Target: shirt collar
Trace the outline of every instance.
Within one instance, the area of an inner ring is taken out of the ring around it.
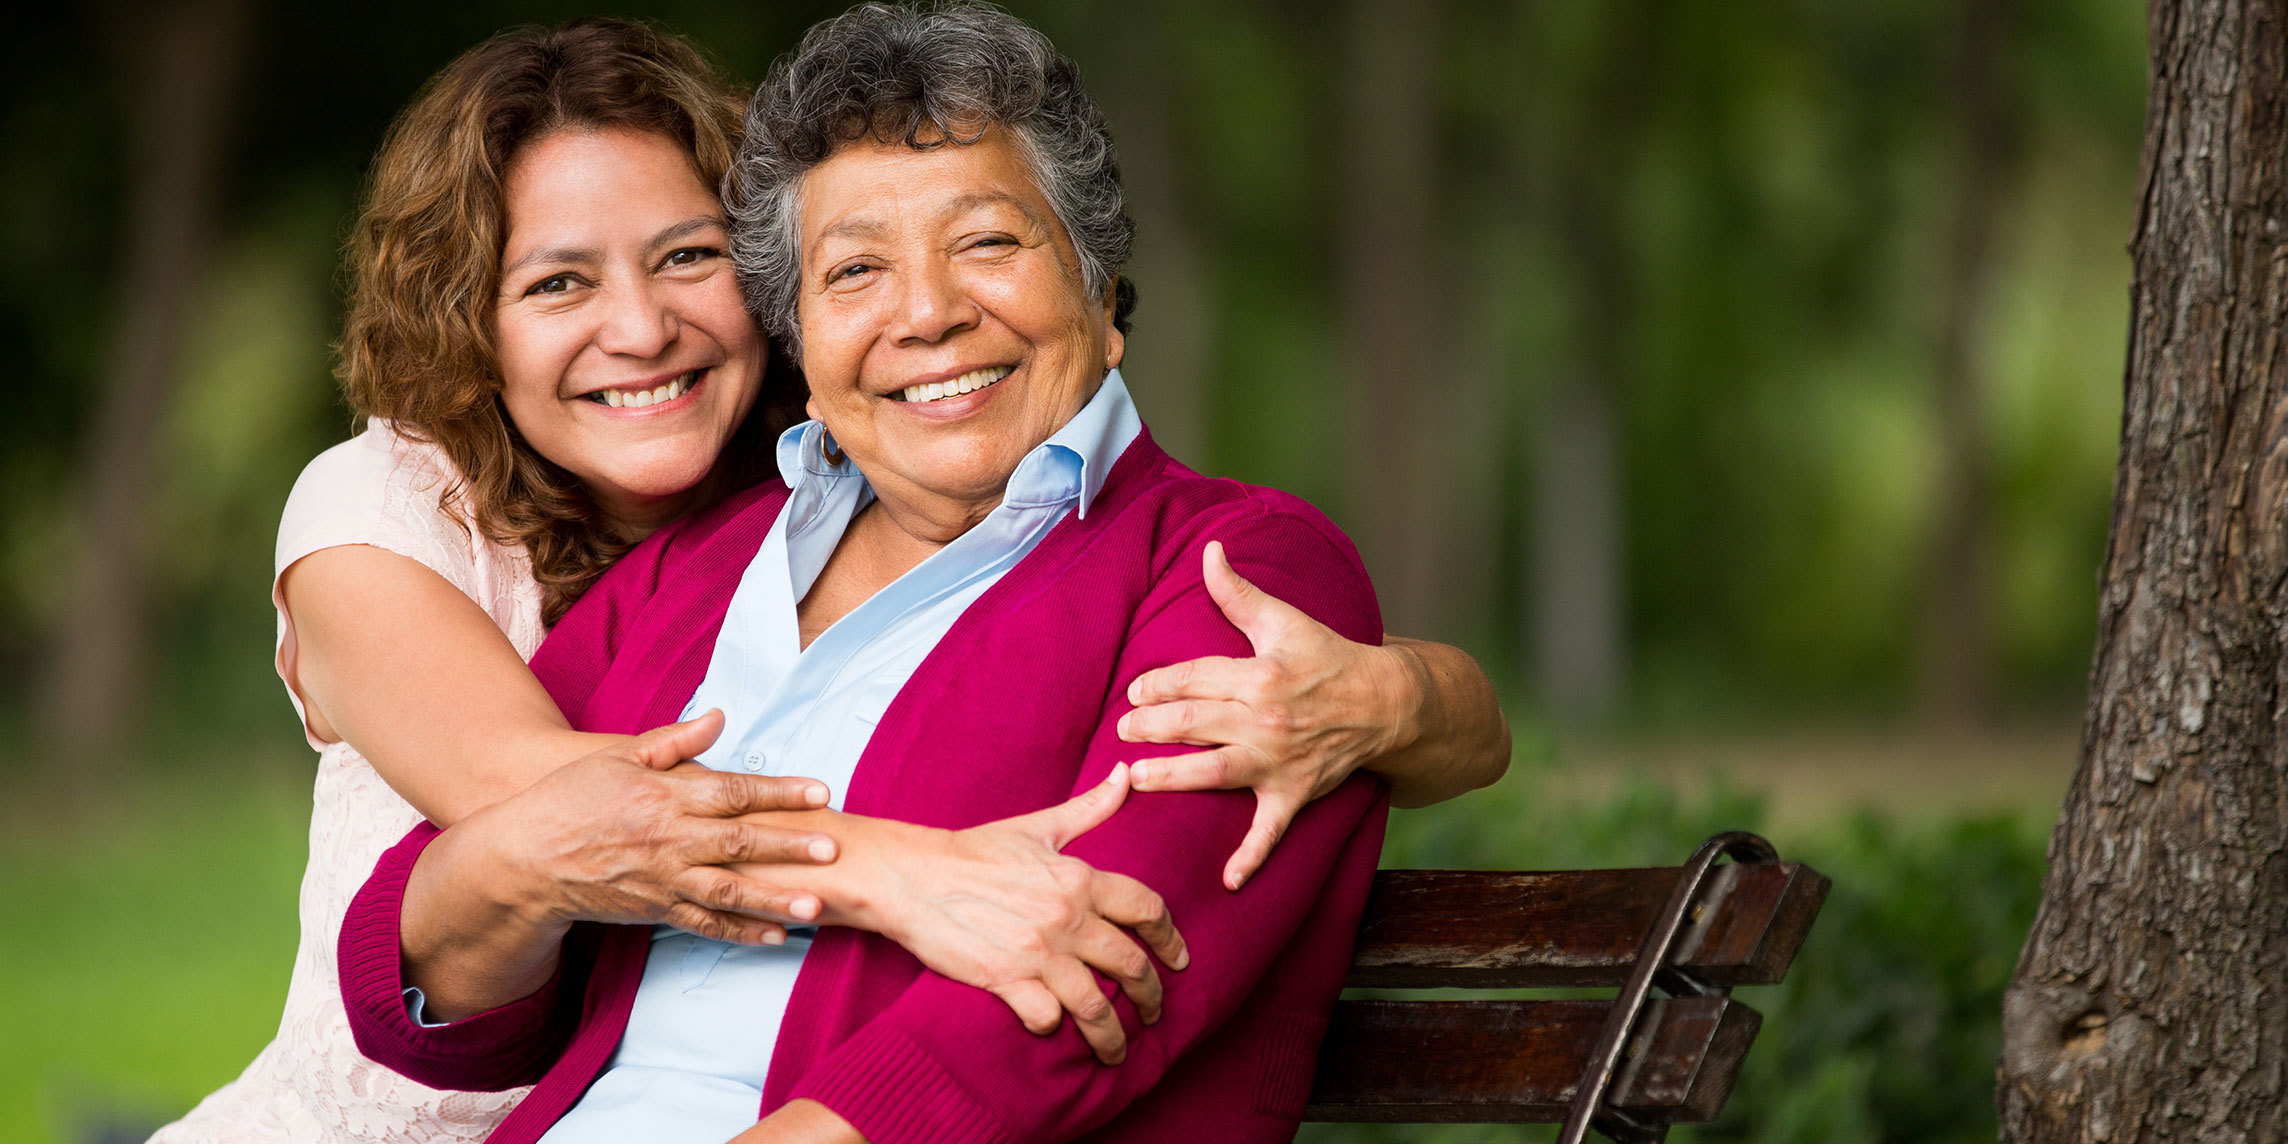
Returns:
[[[1118,458],[1141,433],[1143,426],[1118,369],[1110,370],[1088,403],[1065,425],[1025,456],[1011,477],[1003,503],[1019,506],[1040,506],[1078,499],[1078,514],[1084,519]],[[780,472],[790,489],[798,489],[811,477],[846,477],[858,474],[854,465],[834,445],[831,433],[818,421],[806,421],[785,431],[778,440],[777,455]]]

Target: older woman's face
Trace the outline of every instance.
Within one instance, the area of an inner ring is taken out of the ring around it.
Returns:
[[[802,275],[798,313],[813,416],[824,422],[888,506],[975,519],[995,503],[1019,461],[1079,411],[1120,357],[1123,340],[1110,324],[1110,300],[1086,294],[1073,247],[1008,134],[994,128],[975,143],[920,150],[865,141],[846,146],[808,174],[800,192]]]
[[[621,524],[651,527],[680,510],[684,495],[704,478],[756,399],[765,369],[766,347],[745,308],[725,250],[728,238],[722,206],[679,144],[661,135],[623,130],[560,130],[519,151],[506,179],[507,231],[494,318],[505,408],[532,448],[577,476]]]

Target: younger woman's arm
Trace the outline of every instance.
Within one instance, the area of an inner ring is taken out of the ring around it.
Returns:
[[[1249,658],[1202,657],[1146,673],[1135,680],[1127,696],[1138,707],[1121,720],[1118,733],[1128,742],[1193,743],[1213,749],[1138,763],[1132,780],[1136,790],[1254,789],[1259,802],[1253,826],[1225,868],[1224,883],[1235,891],[1260,867],[1301,807],[1335,789],[1358,768],[1370,771],[1389,783],[1393,805],[1410,808],[1434,804],[1497,781],[1510,763],[1510,738],[1505,717],[1483,669],[1467,653],[1448,645],[1388,636],[1382,646],[1352,642],[1233,572],[1221,544],[1210,543],[1203,557],[1207,590],[1225,617],[1246,636],[1255,654]]]
[[[307,554],[280,574],[280,589],[296,640],[287,682],[303,700],[308,725],[321,739],[350,741],[395,791],[431,821],[445,827],[524,788],[561,765],[626,738],[575,732],[498,626],[477,604],[432,569],[385,548],[344,544]]]

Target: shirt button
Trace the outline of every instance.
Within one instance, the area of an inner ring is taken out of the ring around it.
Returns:
[[[758,773],[765,769],[767,762],[766,756],[760,752],[751,751],[746,754],[744,761],[745,768],[749,771]]]

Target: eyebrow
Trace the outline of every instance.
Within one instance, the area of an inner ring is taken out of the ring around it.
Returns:
[[[948,213],[961,213],[981,206],[1006,205],[1018,209],[1035,227],[1043,224],[1040,215],[1022,199],[1009,193],[978,191],[959,195],[948,203]],[[820,232],[818,239],[848,237],[862,240],[878,238],[888,233],[889,227],[880,220],[860,217],[836,222]]]
[[[528,266],[537,264],[558,263],[580,264],[597,262],[601,256],[596,249],[588,247],[551,247],[530,251],[502,268],[502,276],[506,277]],[[690,218],[666,227],[648,240],[644,249],[653,250],[711,227],[726,228],[728,223],[721,215],[703,215]]]

